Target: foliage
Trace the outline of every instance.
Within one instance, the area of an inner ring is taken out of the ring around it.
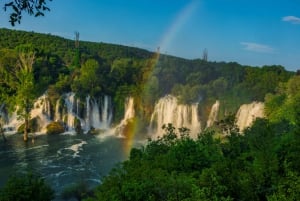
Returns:
[[[88,193],[88,189],[87,185],[84,181],[80,181],[80,182],[73,184],[70,185],[64,188],[62,194],[61,192],[61,197],[65,200],[71,200],[69,199],[75,198],[77,200],[82,200],[82,198],[86,197]]]
[[[24,128],[24,141],[27,141],[28,133],[27,131],[29,128],[30,112],[33,107],[33,104],[36,97],[36,93],[35,87],[36,85],[34,76],[33,65],[35,61],[36,55],[35,50],[32,45],[28,44],[29,45],[20,45],[15,48],[17,58],[15,61],[12,54],[8,54],[7,60],[9,61],[8,63],[4,62],[0,72],[3,78],[1,83],[4,87],[4,94],[1,94],[1,99],[12,111],[16,111],[19,119],[24,120],[25,125]],[[17,63],[12,63],[13,60]]]
[[[27,130],[28,128],[28,132],[38,132],[39,130],[39,117],[35,117],[35,118],[30,119],[29,124]],[[20,125],[17,130],[18,133],[23,133],[23,132],[25,128],[25,124],[24,123]]]
[[[34,15],[36,17],[40,16],[44,16],[44,12],[46,11],[50,11],[46,4],[47,4],[47,0],[38,0],[40,1],[32,0],[25,0],[21,1],[17,0],[12,0],[14,1],[10,1],[7,3],[5,3],[4,8],[5,12],[9,7],[12,11],[10,14],[10,19],[9,21],[13,27],[17,21],[20,24],[22,17],[23,12],[24,12],[30,15]],[[48,0],[51,1],[53,0]]]
[[[297,75],[292,77],[286,83],[282,83],[277,89],[278,93],[268,94],[267,95],[265,99],[266,105],[266,113],[271,122],[279,122],[285,120],[291,122],[291,124],[295,125],[299,125],[300,121],[300,113],[299,109],[298,104],[300,100],[300,76]]]
[[[35,175],[32,173],[26,173],[28,174],[24,174],[14,175],[10,177],[5,185],[1,190],[0,188],[0,200],[3,201],[41,201],[41,200],[48,201],[52,200],[54,197],[54,191],[45,183],[44,179],[39,176]]]
[[[190,139],[188,129],[182,128],[177,130],[170,124],[164,126],[165,135],[155,140],[149,140],[145,147],[132,149],[128,160],[118,165],[104,178],[103,183],[94,190],[94,195],[86,200],[90,200],[187,200],[191,201],[202,200],[219,200],[228,201],[237,200],[254,201],[297,200],[299,196],[298,184],[299,178],[299,145],[300,141],[298,128],[294,127],[288,122],[273,123],[265,119],[258,119],[253,125],[245,131],[244,135],[240,135],[236,129],[228,129],[228,134],[220,141],[213,131],[205,131],[199,135],[197,139]]]

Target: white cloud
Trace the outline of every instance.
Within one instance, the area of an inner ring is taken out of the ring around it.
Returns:
[[[249,51],[264,53],[274,53],[275,51],[275,49],[267,45],[261,44],[250,42],[241,42],[240,44],[244,46],[244,48],[242,49]]]
[[[293,24],[300,24],[300,18],[299,17],[291,16],[286,16],[282,18],[282,21],[289,22]]]

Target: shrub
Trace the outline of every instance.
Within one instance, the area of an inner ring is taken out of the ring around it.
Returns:
[[[10,201],[15,200],[15,201],[19,200],[26,201],[49,201],[53,199],[54,197],[54,191],[45,183],[44,179],[39,176],[35,175],[34,176],[32,173],[28,173],[24,175],[23,174],[19,175],[14,175],[10,177],[4,187],[0,191],[0,200],[3,201]]]

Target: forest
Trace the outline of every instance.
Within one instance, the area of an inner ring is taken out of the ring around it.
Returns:
[[[216,99],[221,101],[220,117],[213,127],[200,132],[196,140],[189,137],[189,128],[174,128],[172,124],[164,125],[164,136],[156,139],[151,139],[142,147],[132,149],[128,160],[118,164],[96,189],[87,189],[84,184],[79,184],[65,190],[62,196],[66,200],[72,198],[79,200],[147,200],[174,201],[219,200],[228,201],[239,200],[260,201],[299,200],[300,196],[300,137],[300,89],[300,76],[295,72],[288,71],[282,66],[277,65],[260,67],[244,66],[234,62],[212,62],[202,58],[190,60],[136,48],[118,45],[71,40],[48,34],[0,29],[0,75],[3,79],[0,83],[0,102],[8,104],[12,99],[32,89],[32,100],[47,91],[53,105],[61,94],[73,91],[80,99],[88,95],[95,97],[109,95],[113,97],[115,115],[113,120],[118,121],[123,115],[124,99],[130,95],[136,98],[140,112],[138,116],[142,119],[149,119],[155,102],[166,94],[171,94],[177,97],[180,102],[188,104],[201,101],[203,114]],[[26,176],[13,176],[0,191],[0,200],[33,200],[28,192],[37,191],[41,197],[37,199],[49,200],[53,199],[53,192],[40,177],[30,174]],[[252,126],[241,132],[236,126],[233,114],[241,104],[259,100],[265,103],[265,118],[257,119]],[[33,72],[32,83],[20,93],[19,87],[12,88],[9,86],[19,86],[12,77],[12,72],[16,72],[16,64],[21,51],[28,50],[36,56],[32,68]]]
[[[162,54],[158,51],[154,52],[132,47],[110,44],[67,39],[49,34],[45,34],[5,29],[0,29],[0,76],[7,78],[0,83],[2,94],[0,102],[10,102],[2,95],[7,94],[11,95],[17,92],[7,87],[15,84],[11,83],[11,72],[16,70],[16,63],[18,59],[17,49],[20,44],[30,46],[35,55],[35,60],[33,64],[34,86],[35,97],[39,96],[46,92],[50,96],[51,105],[55,105],[55,102],[60,95],[72,91],[78,97],[82,99],[88,95],[92,97],[99,97],[105,95],[113,96],[115,110],[114,121],[118,121],[122,116],[123,104],[126,97],[131,96],[135,98],[141,111],[139,115],[141,119],[148,119],[156,101],[167,94],[172,94],[182,103],[188,104],[201,101],[203,114],[216,99],[221,101],[221,118],[226,113],[235,113],[240,105],[254,101],[264,101],[265,95],[269,93],[274,93],[280,82],[286,82],[295,72],[288,71],[282,66],[277,65],[260,67],[244,66],[234,62],[213,62],[202,58],[190,60]]]

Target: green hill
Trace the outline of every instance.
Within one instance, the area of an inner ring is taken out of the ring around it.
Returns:
[[[15,66],[17,56],[14,49],[21,44],[31,44],[36,50],[36,59],[34,65],[34,74],[40,95],[47,90],[54,105],[55,98],[64,93],[72,91],[76,93],[78,97],[84,98],[88,95],[95,97],[106,95],[112,96],[115,104],[115,118],[119,119],[122,115],[124,101],[126,97],[133,96],[141,109],[140,115],[148,119],[155,102],[165,94],[171,94],[177,97],[181,103],[203,102],[201,111],[207,114],[207,110],[216,99],[221,100],[221,115],[226,113],[235,112],[241,104],[256,101],[263,101],[266,93],[274,93],[280,82],[285,82],[295,73],[287,71],[281,66],[269,66],[257,67],[243,66],[235,62],[212,62],[199,59],[191,60],[186,59],[126,46],[102,43],[79,41],[79,47],[75,47],[75,41],[54,35],[4,29],[0,29],[0,68],[2,73]],[[14,93],[1,84],[3,93]]]

